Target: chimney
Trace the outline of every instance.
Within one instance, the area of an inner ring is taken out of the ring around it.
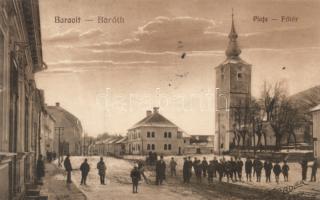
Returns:
[[[153,109],[153,113],[159,113],[159,107],[154,107]]]
[[[56,102],[56,107],[59,107],[60,105],[60,103],[58,102]]]
[[[152,111],[151,110],[147,110],[146,113],[147,118],[148,117],[152,115]]]

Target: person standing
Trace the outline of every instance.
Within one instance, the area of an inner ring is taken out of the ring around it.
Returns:
[[[232,157],[230,161],[231,169],[231,173],[230,171],[231,178],[233,182],[236,181],[237,181],[237,167],[236,158],[235,161]]]
[[[278,161],[277,161],[273,168],[273,171],[275,175],[275,178],[278,185],[279,183],[279,176],[281,173],[281,168]]]
[[[258,159],[256,159],[255,167],[256,177],[257,182],[261,182],[261,174],[263,166],[262,162]]]
[[[218,164],[219,164],[217,159],[218,158],[214,157],[213,162],[213,177],[216,178],[217,176],[217,172]]]
[[[316,182],[316,177],[318,165],[318,162],[316,158],[313,162],[312,166],[311,179],[310,181],[312,182]]]
[[[45,167],[43,159],[43,156],[40,154],[38,158],[36,167],[37,171],[37,181],[40,183],[42,183],[42,179],[45,175]]]
[[[202,165],[203,177],[206,177],[207,173],[207,169],[209,164],[208,163],[206,159],[206,157],[203,157]]]
[[[273,168],[273,165],[271,161],[270,160],[266,160],[264,163],[265,174],[266,178],[266,182],[271,182],[271,172]]]
[[[245,164],[246,179],[248,181],[249,179],[251,183],[251,176],[252,172],[253,164],[251,160],[252,159],[247,158]]]
[[[185,183],[189,183],[189,174],[190,176],[189,167],[189,163],[186,157],[184,158],[183,171],[183,182]]]
[[[209,164],[207,169],[208,175],[208,181],[209,185],[211,183],[213,183],[213,177],[214,167],[213,160],[211,160]]]
[[[86,185],[86,182],[88,174],[90,170],[90,167],[87,161],[87,159],[85,159],[83,163],[82,163],[80,167],[81,175],[81,181],[80,185]]]
[[[288,182],[288,177],[289,169],[290,169],[287,163],[287,161],[284,161],[283,164],[282,168],[282,172],[284,177],[284,181],[287,182]]]
[[[304,160],[300,161],[300,163],[302,170],[302,180],[305,181],[306,181],[307,177],[308,162],[306,159],[302,159]]]
[[[243,166],[243,162],[239,156],[237,163],[236,161],[237,168],[237,172],[240,183],[242,180],[242,176]]]
[[[172,156],[170,163],[170,167],[171,177],[174,176],[176,176],[176,169],[177,163]]]
[[[221,161],[217,163],[217,169],[219,176],[219,182],[222,182],[222,180],[224,173],[224,165],[223,167],[224,163],[222,159],[219,160]]]
[[[107,168],[105,162],[103,161],[103,157],[100,157],[100,161],[97,164],[98,173],[100,177],[100,183],[101,185],[105,185],[105,181],[106,171]]]
[[[253,163],[253,177],[255,177],[256,173],[256,167],[258,160],[258,159],[259,158],[255,157]]]
[[[200,184],[202,180],[202,173],[203,169],[202,168],[202,164],[200,160],[196,160],[194,164],[194,168],[197,179],[197,180]]]
[[[71,178],[72,167],[70,159],[70,155],[68,154],[65,159],[64,162],[64,167],[67,173],[67,184],[68,184],[72,183]]]
[[[161,154],[160,159],[161,160],[157,161],[156,166],[156,184],[158,185],[162,185],[163,181],[164,179],[165,181],[165,179],[166,163],[164,162],[163,157]]]
[[[137,165],[135,164],[133,169],[132,170],[130,174],[132,180],[133,188],[133,193],[138,193],[138,188],[139,180],[141,180],[140,173],[140,172]]]
[[[188,158],[189,174],[189,183],[190,181],[190,180],[192,176],[192,169],[193,165],[190,155]]]
[[[233,176],[232,168],[232,164],[230,160],[228,161],[226,161],[224,165],[225,173],[227,177],[227,181],[229,184],[230,177],[233,182],[233,180],[232,176]]]

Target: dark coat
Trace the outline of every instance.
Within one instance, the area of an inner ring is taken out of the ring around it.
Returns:
[[[163,178],[161,179],[165,179],[166,164],[163,160],[159,160],[158,162],[157,160],[156,167],[156,175],[158,179]]]
[[[69,158],[66,158],[64,161],[64,167],[66,171],[72,171],[72,166]]]
[[[241,173],[243,168],[243,161],[242,160],[238,160],[236,163],[236,168],[238,173]]]
[[[183,166],[183,175],[184,177],[188,177],[190,174],[190,170],[189,161],[185,160]]]
[[[89,171],[90,171],[90,167],[88,163],[87,162],[83,162],[80,167],[80,171],[83,173],[81,174],[85,176],[88,175]]]
[[[131,176],[133,184],[138,184],[139,180],[141,179],[141,175],[139,169],[135,167],[131,172],[130,176]]]
[[[284,175],[288,175],[289,169],[290,169],[288,165],[286,164],[285,163],[282,167],[282,172]]]
[[[263,167],[263,165],[261,161],[260,160],[256,160],[256,162],[254,166],[255,167],[255,171],[257,172],[261,172],[261,171]]]
[[[251,173],[252,171],[253,164],[251,160],[247,160],[245,163],[245,169],[246,173]]]
[[[280,165],[279,164],[275,164],[273,168],[273,171],[276,176],[279,176],[282,170],[281,169]]]
[[[203,160],[202,163],[202,168],[203,170],[207,170],[209,164],[208,163],[206,160]]]
[[[38,159],[37,162],[37,174],[38,178],[41,178],[45,176],[45,166],[43,160]]]
[[[272,168],[273,170],[273,166],[272,162],[265,161],[267,162],[264,163],[264,167],[266,174],[271,174]]]
[[[98,173],[100,176],[104,176],[106,173],[106,169],[107,169],[105,164],[104,161],[99,161],[97,164]]]

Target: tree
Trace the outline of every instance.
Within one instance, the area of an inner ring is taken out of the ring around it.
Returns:
[[[287,136],[287,140],[289,143],[290,138],[293,137],[296,144],[296,138],[294,130],[301,126],[301,116],[299,113],[298,109],[294,107],[293,103],[291,102],[287,96],[287,90],[283,82],[278,82],[273,86],[269,84],[269,85],[265,82],[263,91],[262,95],[262,99],[264,103],[263,110],[266,115],[266,119],[270,124],[275,134],[276,142],[276,148],[279,149],[281,148],[281,142],[283,137]]]

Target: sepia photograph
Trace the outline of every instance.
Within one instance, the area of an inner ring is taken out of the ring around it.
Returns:
[[[320,77],[320,0],[0,0],[0,200],[243,200],[320,200],[320,184],[317,170],[320,166]]]

